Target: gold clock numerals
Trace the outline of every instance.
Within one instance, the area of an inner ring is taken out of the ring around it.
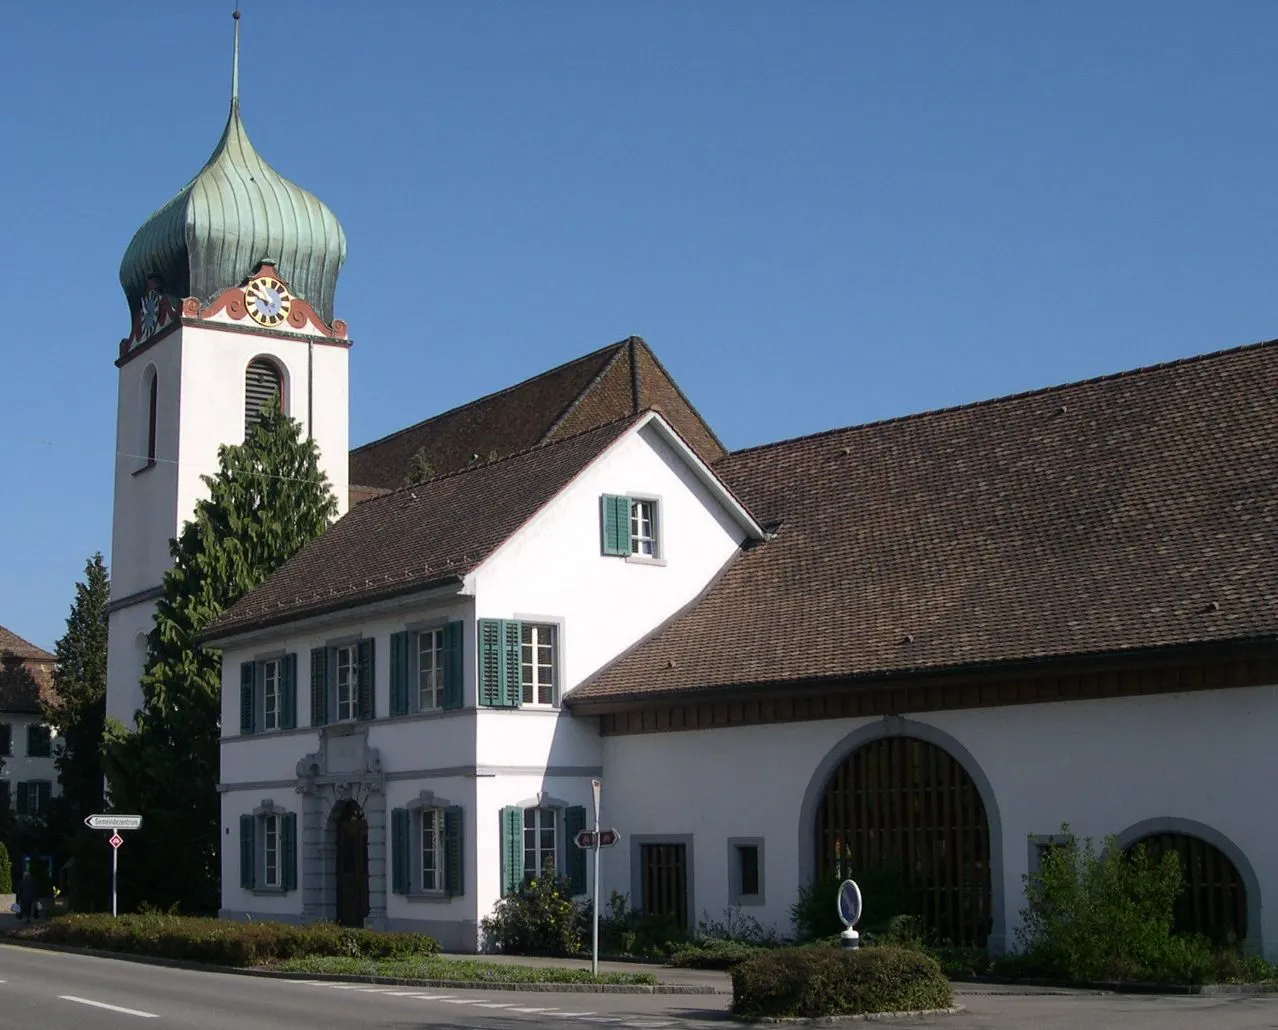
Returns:
[[[283,283],[271,276],[263,276],[251,281],[246,288],[246,308],[251,318],[260,325],[270,328],[278,326],[285,321],[290,312],[292,299]]]

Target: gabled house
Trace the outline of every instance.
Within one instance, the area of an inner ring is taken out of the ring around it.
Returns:
[[[42,718],[40,700],[52,693],[56,657],[0,625],[0,796],[0,804],[18,816],[33,819],[45,819],[51,798],[61,793],[54,758],[58,741],[55,728],[48,725]]]
[[[215,623],[208,641],[224,649],[223,913],[422,929],[452,948],[482,947],[477,925],[503,893],[552,866],[584,894],[591,874],[571,837],[590,820],[591,780],[602,780],[604,819],[624,835],[604,863],[604,888],[686,925],[739,905],[785,933],[798,888],[813,876],[892,870],[912,887],[926,922],[952,940],[1008,947],[1023,903],[1022,881],[1062,830],[1180,853],[1187,880],[1183,924],[1274,953],[1278,922],[1262,902],[1278,885],[1278,834],[1262,816],[1273,772],[1268,730],[1278,713],[1278,500],[1270,457],[1278,448],[1278,344],[1262,344],[1090,381],[757,447],[708,460],[660,413],[636,413],[363,502]]]

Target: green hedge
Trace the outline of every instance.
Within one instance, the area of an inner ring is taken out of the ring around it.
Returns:
[[[941,1009],[951,1006],[953,990],[934,960],[919,951],[888,946],[851,950],[815,945],[805,947],[779,949],[745,961],[732,970],[733,991],[732,1014],[738,1018],[817,1017],[884,1012]]]
[[[682,946],[673,951],[667,960],[667,964],[672,967],[719,970],[730,970],[742,962],[766,952],[770,949],[733,940],[705,939],[696,943]]]
[[[437,953],[438,942],[424,935],[345,928],[330,924],[294,925],[264,922],[246,922],[155,914],[112,916],[101,914],[76,914],[10,931],[12,936],[58,944],[239,967],[270,965],[291,959],[318,956],[339,956],[374,959],[398,959]]]

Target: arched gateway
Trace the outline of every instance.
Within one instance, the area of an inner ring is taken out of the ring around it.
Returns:
[[[909,906],[936,935],[958,944],[985,945],[993,928],[990,828],[981,794],[965,767],[943,747],[912,735],[884,736],[857,747],[836,766],[826,781],[815,814],[815,865],[818,873],[901,884],[902,907]]]

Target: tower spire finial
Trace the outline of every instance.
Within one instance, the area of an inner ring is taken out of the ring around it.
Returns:
[[[234,31],[233,65],[232,78],[232,106],[238,106],[239,94],[239,51],[240,21],[241,13],[238,8],[233,11]]]

